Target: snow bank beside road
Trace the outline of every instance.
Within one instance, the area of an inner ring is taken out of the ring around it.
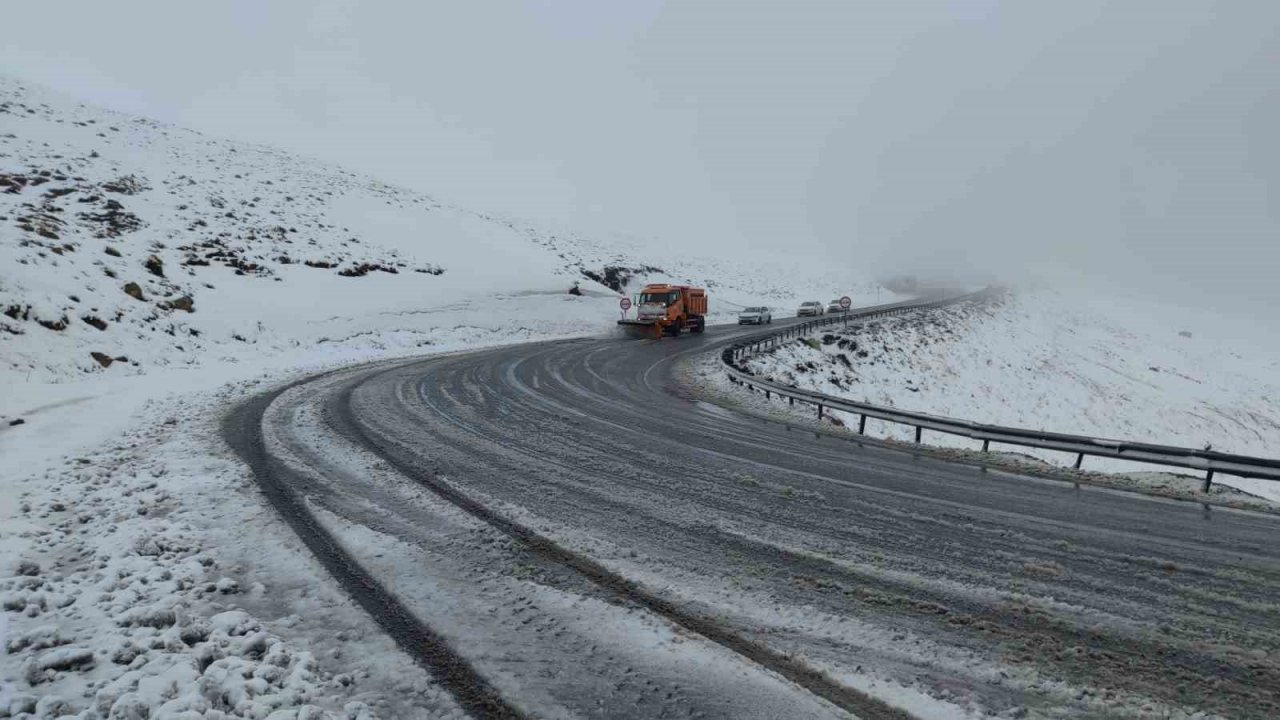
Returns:
[[[222,448],[217,420],[228,405],[275,382],[358,361],[583,334],[596,326],[579,312],[557,321],[529,321],[494,301],[421,314],[424,323],[436,323],[429,345],[397,341],[396,334],[370,335],[362,341],[298,349],[263,358],[53,384],[15,384],[2,405],[23,408],[24,425],[0,428],[0,556],[37,563],[42,577],[21,577],[17,565],[1,568],[0,593],[33,590],[8,602],[9,638],[43,637],[45,627],[58,630],[57,640],[89,653],[85,660],[50,668],[37,642],[17,645],[0,666],[0,689],[22,702],[62,700],[76,713],[94,709],[105,715],[118,703],[151,711],[215,710],[233,717],[262,717],[279,709],[281,717],[452,716],[454,703],[358,609],[354,607],[259,498],[253,478]],[[525,298],[542,316],[555,317],[562,306],[590,308],[590,299],[558,294]],[[239,613],[245,632],[211,632],[207,640],[185,642],[228,613]],[[160,690],[112,696],[113,690],[137,685]],[[277,671],[262,664],[291,670],[283,686],[270,684]],[[243,675],[270,677],[243,687],[237,684]],[[175,694],[166,689],[170,681],[192,692]],[[136,649],[147,661],[126,657]]]
[[[6,509],[0,541],[0,593],[8,626],[0,672],[0,709],[17,716],[30,711],[41,717],[174,717],[185,712],[207,717],[358,718],[381,714],[449,715],[453,703],[371,626],[367,618],[328,588],[323,573],[257,502],[254,488],[234,462],[216,456],[217,413],[208,413],[252,385],[199,398],[144,406],[147,416],[108,448],[22,480],[5,475],[5,496],[15,503]],[[353,642],[334,643],[334,633]]]
[[[1080,293],[1028,291],[997,300],[856,323],[848,331],[832,330],[749,360],[751,371],[807,389],[864,402],[975,421],[1085,435],[1215,449],[1259,456],[1274,456],[1280,444],[1280,368],[1276,353],[1280,339],[1229,325],[1225,319],[1152,304],[1132,298],[1119,302]],[[1150,467],[1118,460],[1086,458],[1086,469],[1120,472]],[[1280,500],[1276,483],[1221,478],[1242,489]],[[913,428],[868,421],[871,433],[910,442]],[[928,443],[954,447],[978,447],[966,439],[925,432]],[[1066,454],[1022,448],[1017,451],[1061,464]],[[836,413],[845,423],[858,420]]]

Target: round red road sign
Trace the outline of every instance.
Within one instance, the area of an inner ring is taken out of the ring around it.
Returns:
[[[839,304],[842,309],[847,310],[851,307],[851,300],[848,296],[844,296],[840,298]]]
[[[632,305],[632,303],[630,299],[626,297],[621,298],[619,303],[620,307],[623,311],[629,310]]]

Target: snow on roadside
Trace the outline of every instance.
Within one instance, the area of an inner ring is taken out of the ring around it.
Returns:
[[[354,362],[421,354],[419,345],[392,346],[384,336],[364,346],[350,344],[281,354],[254,362],[228,363],[66,383],[19,386],[5,403],[42,403],[44,409],[22,413],[29,421],[0,431],[0,555],[14,563],[0,567],[0,592],[5,592],[9,639],[16,639],[0,670],[0,693],[24,709],[30,699],[61,698],[77,711],[111,712],[115,689],[131,687],[121,706],[159,710],[202,709],[256,718],[278,709],[278,717],[362,717],[366,714],[448,717],[455,712],[452,701],[346,598],[258,495],[255,481],[221,443],[217,421],[230,404],[280,382]],[[527,298],[525,308],[514,309],[499,303],[455,308],[436,317],[430,350],[448,352],[506,343],[580,335],[596,330],[591,299],[557,294]],[[88,651],[78,663],[36,672],[50,647],[20,639],[45,633],[54,627],[59,643]],[[268,681],[226,691],[204,672],[253,676],[269,655],[271,663],[298,670],[272,686],[275,670],[263,670]],[[21,576],[19,562],[39,564],[38,577]],[[561,319],[529,322],[522,313],[531,305],[539,316]],[[175,694],[158,677],[196,690]],[[217,622],[233,616],[239,624],[219,632]],[[226,656],[225,663],[205,663],[204,656]],[[186,642],[200,634],[206,626],[213,628],[206,639]],[[565,304],[581,310],[565,315]],[[135,648],[147,661],[130,657]]]
[[[835,328],[748,360],[751,371],[783,383],[863,402],[988,423],[1192,447],[1211,445],[1217,450],[1272,457],[1280,443],[1280,364],[1266,347],[1280,347],[1280,337],[1237,333],[1227,319],[1172,310],[1131,298],[1103,303],[1095,295],[1039,290],[1006,295],[1001,299],[854,323],[847,331]],[[1086,458],[1086,469],[1129,474],[1134,483],[1187,486],[1165,474],[1151,475],[1152,466],[1100,458]],[[1280,501],[1277,483],[1220,476],[1219,481],[1274,501]],[[913,428],[872,421],[867,426],[871,435],[913,441]],[[961,438],[926,432],[926,443],[974,450],[981,445]],[[1016,451],[1058,465],[1075,459],[1063,454],[1018,447]],[[847,425],[858,419],[836,411],[834,418]]]
[[[5,479],[5,494],[15,505],[5,508],[0,541],[0,594],[5,618],[4,654],[0,669],[0,716],[154,717],[359,718],[379,716],[461,717],[452,701],[335,588],[309,554],[258,498],[255,484],[239,463],[221,455],[218,425],[222,407],[262,387],[248,381],[216,391],[142,404],[142,417],[108,448],[22,479]]]

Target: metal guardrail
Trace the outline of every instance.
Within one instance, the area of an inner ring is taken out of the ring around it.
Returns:
[[[793,404],[798,401],[816,406],[819,419],[828,408],[859,415],[858,433],[865,434],[867,417],[915,427],[915,442],[919,443],[925,429],[982,441],[982,452],[988,452],[992,443],[1038,448],[1076,454],[1074,468],[1079,469],[1086,455],[1199,470],[1205,473],[1203,489],[1208,493],[1215,473],[1280,481],[1280,459],[1260,458],[1214,451],[1066,434],[985,424],[851,401],[766,380],[740,368],[738,363],[752,355],[779,347],[787,341],[800,338],[815,330],[855,319],[860,320],[940,307],[987,296],[996,291],[989,290],[944,300],[900,303],[827,316],[772,332],[752,336],[723,350],[722,357],[731,381],[765,393],[767,399],[777,395]]]

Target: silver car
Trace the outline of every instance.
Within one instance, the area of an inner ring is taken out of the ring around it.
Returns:
[[[831,300],[826,310],[829,313],[844,313],[848,311],[841,306],[841,300],[839,298]]]
[[[801,304],[797,311],[797,317],[814,316],[820,316],[824,314],[825,310],[822,304],[817,301],[806,301]]]
[[[772,320],[771,308],[762,306],[744,308],[739,314],[738,319],[738,324],[770,324]]]

